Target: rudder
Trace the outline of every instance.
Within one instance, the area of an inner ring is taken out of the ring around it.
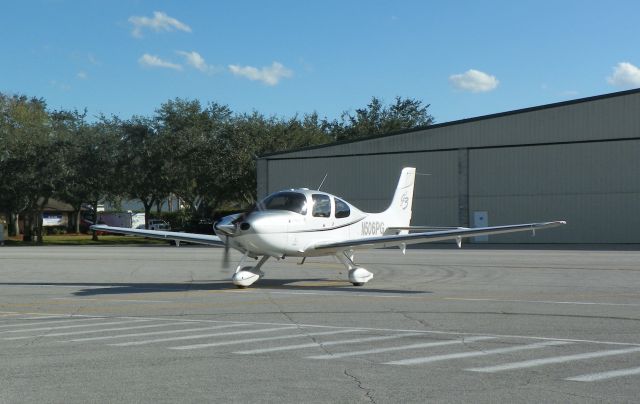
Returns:
[[[391,203],[387,210],[383,213],[386,217],[388,225],[396,227],[405,227],[410,225],[410,223],[412,212],[412,204],[416,171],[415,167],[405,167],[402,171],[399,180]]]

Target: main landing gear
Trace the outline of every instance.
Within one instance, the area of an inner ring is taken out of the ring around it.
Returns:
[[[260,270],[261,266],[268,260],[269,256],[266,255],[262,257],[256,266],[243,266],[248,256],[246,252],[240,261],[232,278],[232,282],[239,288],[244,288],[249,286],[264,276],[264,272]]]
[[[261,258],[256,266],[244,266],[248,256],[246,252],[239,263],[232,278],[232,282],[239,288],[245,288],[251,285],[264,276],[264,272],[260,269],[265,262],[270,258],[266,255]],[[358,266],[353,262],[353,251],[346,251],[336,255],[345,266],[348,271],[348,280],[355,286],[362,286],[373,278],[373,274],[364,268]]]
[[[373,274],[364,268],[356,266],[356,265],[353,261],[353,251],[345,251],[336,255],[340,261],[344,264],[348,271],[348,277],[350,282],[355,286],[363,286],[367,282],[373,278]]]

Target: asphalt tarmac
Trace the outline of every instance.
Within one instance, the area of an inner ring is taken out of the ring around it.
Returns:
[[[493,403],[499,402],[562,403],[638,402],[640,394],[640,251],[540,250],[412,249],[404,257],[399,250],[376,250],[356,254],[356,261],[374,273],[374,279],[361,288],[347,283],[345,269],[332,258],[310,259],[301,267],[295,260],[268,261],[263,268],[267,276],[248,289],[236,289],[230,281],[232,269],[221,269],[222,249],[198,247],[139,246],[135,247],[0,247],[0,403],[172,402],[385,403],[412,402]]]

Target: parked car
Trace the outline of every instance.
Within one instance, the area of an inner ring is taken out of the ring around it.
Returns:
[[[149,221],[149,225],[148,229],[151,230],[171,230],[170,224],[165,221],[160,219],[150,219]]]
[[[214,222],[213,220],[206,218],[202,219],[194,219],[186,223],[183,230],[184,231],[189,233],[206,234],[214,235],[215,233],[213,228]]]
[[[179,231],[183,232],[200,234],[204,234],[215,235],[215,232],[213,228],[214,223],[213,219],[204,218],[200,219],[194,219],[187,222]],[[171,240],[170,242],[171,246],[176,244],[174,240]],[[188,244],[190,243],[184,242],[179,243],[182,244]]]

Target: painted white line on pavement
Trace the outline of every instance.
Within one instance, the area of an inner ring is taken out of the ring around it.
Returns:
[[[129,323],[145,322],[150,320],[139,319],[141,320],[128,320],[111,322],[74,325],[63,326],[49,327],[31,328],[27,329],[11,330],[0,331],[0,334],[15,333],[31,332],[38,331],[48,331],[62,329],[80,328],[87,327],[92,327],[108,325],[124,324]]]
[[[266,332],[270,332],[293,329],[298,328],[297,326],[290,326],[286,327],[281,327],[264,329],[254,330],[250,330],[230,332],[207,334],[185,336],[179,337],[165,338],[159,339],[138,341],[132,342],[113,344],[108,344],[114,346],[131,346],[142,345],[160,342],[194,339],[214,337],[235,335],[250,334]]]
[[[215,343],[207,343],[173,347],[169,347],[169,349],[180,350],[187,350],[205,348],[221,346],[260,342],[307,337],[314,336],[333,335],[343,333],[358,332],[361,330],[357,330],[342,330],[311,333],[281,336],[261,338],[255,338],[239,340],[217,342]]]
[[[352,329],[356,328],[362,331],[385,332],[403,332],[420,333],[426,335],[448,335],[456,337],[471,336],[477,336],[478,333],[430,330],[404,329],[379,328],[371,327],[353,327],[311,324],[298,324],[299,327],[306,328],[347,329]],[[508,338],[528,340],[551,341],[562,341],[574,343],[580,343],[640,347],[640,342],[628,342],[610,341],[554,337],[547,337],[535,335],[493,334],[484,334],[482,335],[498,338]],[[291,323],[233,321],[225,320],[193,319],[179,319],[185,323],[214,324],[233,324],[273,326],[291,326]],[[141,319],[155,321],[167,321],[171,318],[165,317],[148,317],[126,316],[106,316],[103,318],[114,319]],[[22,313],[20,314],[39,315],[55,315],[50,313]],[[73,314],[74,317],[90,317],[95,318],[95,315],[85,315]]]
[[[567,378],[564,380],[572,381],[587,382],[591,382],[610,379],[613,378],[640,374],[640,367],[635,367],[637,368],[622,369],[604,372],[583,375]]]
[[[427,348],[459,344],[494,339],[493,337],[478,336],[480,337],[473,337],[456,340],[439,341],[435,342],[422,343],[399,346],[365,350],[357,351],[351,351],[340,353],[312,356],[306,357],[310,359],[335,359],[339,358],[369,354],[374,354],[394,351],[414,349]]]
[[[450,360],[473,357],[514,352],[520,351],[545,348],[551,346],[565,345],[570,343],[562,341],[546,341],[548,342],[534,343],[536,344],[523,345],[479,351],[463,352],[457,353],[414,358],[388,362],[384,363],[390,365],[413,365],[429,363],[440,361]]]
[[[255,289],[245,290],[238,290],[234,289],[230,290],[223,290],[224,293],[250,293],[257,294],[261,293],[291,295],[312,295],[329,296],[352,297],[362,297],[385,298],[417,299],[423,299],[426,297],[432,297],[428,294],[424,293],[418,296],[408,296],[404,294],[393,295],[389,294],[346,292],[317,292],[295,291],[286,291],[270,289],[256,288]],[[414,294],[420,294],[419,292]]]
[[[82,315],[70,313],[64,314],[66,313],[53,313],[31,312],[23,312],[17,313],[16,311],[16,314],[26,315],[41,316],[50,316],[53,318],[62,316],[69,317],[97,317],[94,315]],[[5,312],[8,313],[10,312]]]
[[[284,346],[241,351],[234,352],[232,353],[245,355],[248,354],[258,354],[278,351],[302,349],[306,348],[328,346],[366,342],[388,340],[423,335],[416,333],[408,334],[386,336],[369,337],[347,340],[327,341],[329,342],[312,343]]]
[[[101,340],[125,338],[145,336],[154,335],[161,335],[182,333],[187,332],[220,329],[244,326],[241,324],[229,324],[227,325],[220,325],[208,327],[204,327],[181,329],[175,330],[157,331],[141,333],[122,334],[96,337],[91,337],[74,339],[58,342],[81,342]]]
[[[526,368],[551,364],[563,363],[571,361],[591,359],[609,356],[625,354],[629,353],[640,352],[640,347],[635,348],[598,351],[571,355],[552,357],[516,362],[493,366],[465,369],[469,371],[490,373],[518,369]]]
[[[477,301],[496,302],[519,303],[528,303],[551,304],[578,305],[591,305],[614,306],[621,306],[640,307],[640,303],[637,304],[633,303],[621,303],[599,302],[591,302],[569,301],[548,301],[526,300],[493,299],[475,298],[444,298],[444,300],[463,301]]]
[[[30,284],[32,285],[25,284],[20,285],[13,285],[20,287],[53,288],[64,288],[81,289],[85,290],[102,289],[107,289],[113,286],[96,286],[74,285],[67,285],[45,284]]]
[[[16,323],[5,325],[0,325],[0,328],[5,329],[3,328],[24,327],[38,326],[48,324],[61,324],[73,322],[80,322],[92,320],[104,320],[107,318],[101,317],[96,317],[94,318],[79,318],[71,320],[72,319],[66,320],[42,321],[37,321],[27,324],[20,324]],[[26,319],[20,319],[21,322]],[[69,318],[68,316],[63,318]]]
[[[26,317],[22,317],[17,320],[21,321],[26,320],[39,320],[60,319],[85,318],[87,318],[87,316],[65,315],[53,315],[49,316],[44,316]],[[100,316],[91,316],[94,318],[99,318],[103,319],[106,317]]]
[[[123,303],[172,303],[172,301],[160,300],[147,300],[125,299],[110,299],[88,298],[51,298],[51,300],[77,301],[96,301],[108,303],[110,302]]]
[[[40,336],[45,337],[54,337],[86,334],[128,330],[139,329],[155,328],[172,326],[179,325],[184,325],[181,323],[166,323],[164,324],[157,324],[137,326],[127,327],[108,328],[104,329],[88,330],[68,332],[56,333],[48,333]],[[33,337],[31,336],[22,336],[18,337],[3,338],[6,340],[13,340],[28,339]]]

